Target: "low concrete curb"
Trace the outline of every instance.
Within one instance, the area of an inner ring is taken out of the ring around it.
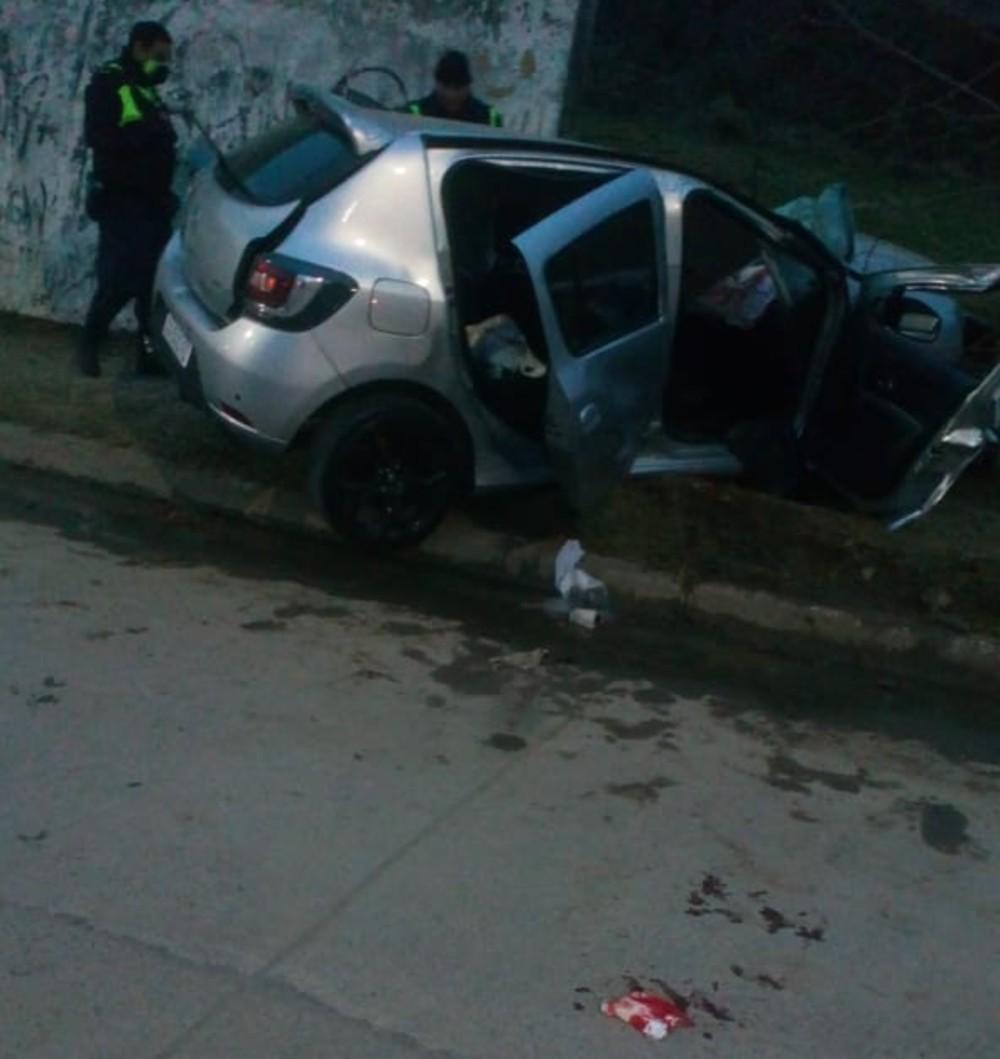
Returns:
[[[734,620],[773,633],[807,636],[839,646],[880,651],[898,655],[912,654],[963,669],[976,676],[1000,679],[1000,639],[954,633],[927,625],[903,624],[889,614],[863,614],[804,602],[730,584],[705,582],[688,586],[671,574],[648,570],[624,560],[587,554],[586,569],[607,583],[612,596],[647,603],[670,603],[706,617]],[[324,536],[329,531],[303,495],[231,476],[177,467],[132,448],[115,447],[98,441],[0,422],[0,460],[15,466],[58,474],[146,497],[181,501],[303,535]],[[480,528],[462,515],[453,516],[414,557],[452,565],[478,567],[549,587],[559,541],[527,542]]]

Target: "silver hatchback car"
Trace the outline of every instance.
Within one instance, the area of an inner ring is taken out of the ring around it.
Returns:
[[[930,509],[992,438],[997,425],[1000,367],[964,356],[974,325],[946,294],[983,292],[1000,287],[1000,265],[860,270],[858,245],[833,248],[796,221],[762,209],[693,175],[591,147],[357,107],[332,93],[297,89],[294,117],[198,173],[157,276],[156,327],[182,390],[243,439],[279,451],[304,443],[311,447],[311,489],[332,526],[356,541],[383,547],[411,545],[430,533],[462,492],[557,480],[580,509],[596,504],[625,476],[676,473],[739,475],[762,488],[791,491],[805,474],[820,474],[850,503],[898,525]]]

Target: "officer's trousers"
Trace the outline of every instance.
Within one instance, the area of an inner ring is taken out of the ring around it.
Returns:
[[[97,260],[97,289],[86,317],[84,328],[84,341],[93,351],[107,334],[114,319],[133,300],[141,335],[148,333],[154,277],[159,258],[171,235],[173,202],[105,193],[98,214],[99,238]]]

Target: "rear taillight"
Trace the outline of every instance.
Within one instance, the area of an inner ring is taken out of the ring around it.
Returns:
[[[280,267],[262,256],[256,260],[247,282],[246,295],[254,303],[266,309],[278,310],[286,306],[295,288],[297,277],[295,273]]]
[[[358,289],[357,282],[345,274],[280,254],[256,256],[243,289],[242,304],[238,311],[264,321],[276,328],[293,331],[310,329],[340,309],[351,299]]]

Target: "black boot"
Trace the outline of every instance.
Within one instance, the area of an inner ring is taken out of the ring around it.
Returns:
[[[148,378],[166,376],[167,372],[157,356],[151,339],[147,333],[141,331],[138,336],[136,353],[135,370],[135,376]]]
[[[99,358],[99,342],[85,329],[78,341],[75,353],[75,360],[78,371],[84,376],[90,378],[98,378],[101,374]]]

